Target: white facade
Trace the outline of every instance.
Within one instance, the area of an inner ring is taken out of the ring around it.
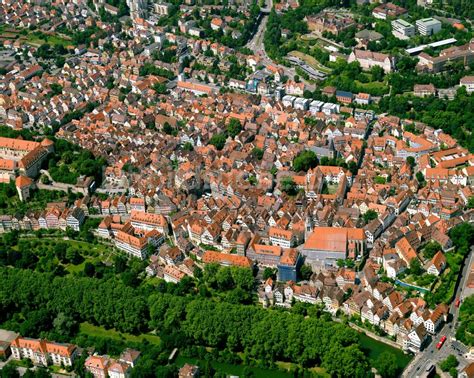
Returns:
[[[442,26],[441,22],[435,19],[431,18],[424,18],[426,19],[421,19],[416,21],[416,28],[419,34],[423,35],[424,36],[429,36],[437,33],[441,30]]]
[[[415,34],[415,26],[407,22],[402,19],[398,19],[391,22],[392,28],[392,33],[396,38],[404,40],[414,36]]]

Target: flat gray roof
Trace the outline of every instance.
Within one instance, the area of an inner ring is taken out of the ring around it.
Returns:
[[[425,48],[430,47],[438,47],[450,44],[457,42],[458,41],[454,38],[451,38],[440,41],[431,43],[430,44],[422,45],[408,49],[404,50],[411,55],[423,51]]]

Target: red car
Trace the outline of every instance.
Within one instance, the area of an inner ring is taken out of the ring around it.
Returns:
[[[457,298],[455,302],[455,306],[458,307],[459,307],[460,303],[461,302],[459,298]]]
[[[439,349],[441,348],[446,340],[446,336],[442,336],[439,342],[437,343],[436,348]]]

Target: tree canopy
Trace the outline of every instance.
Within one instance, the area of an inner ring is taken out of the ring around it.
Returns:
[[[294,171],[298,172],[303,171],[305,172],[312,168],[316,167],[318,163],[318,159],[316,155],[313,151],[309,150],[305,150],[297,155],[294,159],[293,162],[293,167]]]
[[[217,150],[222,150],[224,147],[226,142],[226,138],[225,134],[221,133],[219,134],[214,134],[209,141],[209,145],[210,144],[216,147]]]
[[[368,359],[360,349],[357,332],[342,324],[333,322],[322,317],[305,317],[296,313],[262,309],[258,307],[214,301],[200,295],[170,294],[157,287],[154,291],[148,285],[135,288],[127,286],[115,277],[104,279],[71,276],[55,277],[51,274],[0,267],[0,323],[17,318],[22,332],[34,338],[52,332],[60,332],[66,335],[73,330],[76,322],[86,322],[107,328],[114,328],[120,332],[139,333],[157,329],[165,344],[178,347],[186,340],[187,345],[207,346],[237,353],[241,352],[248,358],[266,362],[285,360],[295,361],[305,367],[320,365],[332,375],[342,377],[366,377],[370,368]],[[235,286],[244,292],[254,280],[249,270],[234,268],[220,268],[211,264],[203,276],[204,280],[213,279],[213,285],[233,292]],[[188,292],[193,289],[188,282],[173,287],[188,286]],[[18,318],[20,313],[24,316],[23,321]]]

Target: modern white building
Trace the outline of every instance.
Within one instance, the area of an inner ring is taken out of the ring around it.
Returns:
[[[441,30],[442,26],[441,22],[433,18],[424,18],[426,19],[421,19],[416,21],[416,28],[419,34],[423,35],[424,36],[429,36],[437,33]]]
[[[398,20],[394,20],[391,22],[392,28],[392,33],[396,38],[404,40],[408,39],[414,36],[416,31],[415,26],[402,19],[396,19]]]
[[[285,95],[282,99],[283,105],[286,107],[293,107],[294,101],[295,103],[296,98],[295,96],[287,95]]]
[[[340,108],[338,104],[330,103],[325,103],[322,108],[322,112],[326,114],[327,115],[335,114],[339,113],[339,110]]]
[[[310,111],[313,115],[321,111],[322,108],[324,104],[324,102],[315,100],[311,102],[310,105],[309,109]]]
[[[294,108],[300,110],[308,110],[310,101],[309,99],[301,98],[296,98],[295,102],[294,103]]]

